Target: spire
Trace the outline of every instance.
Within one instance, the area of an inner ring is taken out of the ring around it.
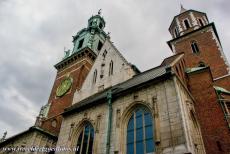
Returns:
[[[183,6],[181,3],[181,8],[180,13],[183,13],[187,11]]]
[[[100,9],[99,8],[98,15],[102,15],[101,14],[102,9]]]

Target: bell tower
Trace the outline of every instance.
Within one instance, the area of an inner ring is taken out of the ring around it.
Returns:
[[[105,22],[102,16],[100,10],[97,15],[92,16],[88,21],[87,27],[79,31],[73,38],[73,42],[74,46],[72,50],[65,51],[64,58],[58,63],[54,66],[57,70],[56,78],[55,79],[48,102],[45,106],[42,107],[39,115],[37,118],[35,125],[40,127],[44,129],[53,134],[58,135],[61,125],[62,119],[62,115],[61,115],[64,111],[64,109],[72,105],[73,98],[75,91],[80,89],[96,58],[102,47],[105,41],[109,36],[104,32]]]
[[[175,16],[169,28],[169,31],[173,39],[167,42],[174,54],[184,52],[185,56],[186,66],[189,68],[204,66],[209,66],[211,70],[212,75],[214,79],[229,74],[229,65],[223,51],[219,37],[215,27],[215,23],[210,23],[206,14],[205,13],[193,10],[186,10],[182,5],[179,15]]]
[[[197,118],[201,127],[202,137],[203,137],[206,153],[213,153],[218,154],[229,153],[230,149],[230,126],[229,115],[227,112],[227,106],[225,103],[229,101],[228,91],[226,89],[230,90],[230,82],[229,65],[222,48],[214,23],[210,23],[206,14],[205,13],[193,10],[186,10],[182,5],[179,15],[175,16],[169,28],[169,31],[173,38],[168,43],[168,44],[174,54],[184,53],[184,59],[186,71],[182,70],[186,78],[185,84],[195,101],[194,105]]]

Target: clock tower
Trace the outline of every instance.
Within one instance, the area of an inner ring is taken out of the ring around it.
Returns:
[[[105,22],[101,15],[100,16],[100,10],[97,15],[93,16],[88,20],[88,24],[87,28],[84,28],[77,33],[73,38],[73,42],[74,46],[72,50],[65,51],[65,55],[63,59],[58,63],[54,66],[57,70],[56,78],[55,79],[48,102],[45,106],[42,107],[39,115],[37,118],[35,125],[40,127],[44,129],[53,134],[58,135],[60,128],[62,120],[62,114],[65,108],[71,106],[73,98],[75,91],[80,89],[95,60],[103,45],[107,37],[109,37],[103,30],[105,26]]]

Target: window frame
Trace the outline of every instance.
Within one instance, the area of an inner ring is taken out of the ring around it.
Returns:
[[[141,107],[137,107],[132,110],[128,118],[127,117],[127,122],[125,126],[125,147],[124,152],[127,153],[128,153],[128,130],[128,126],[131,119],[132,117],[133,119],[133,142],[134,154],[138,154],[137,153],[136,149],[137,150],[136,146],[137,142],[143,142],[143,152],[146,153],[147,147],[146,142],[150,140],[152,140],[153,146],[153,151],[150,152],[153,153],[156,151],[155,137],[155,133],[154,129],[155,127],[154,118],[150,110],[149,111],[146,107],[140,106]],[[139,118],[135,116],[138,110],[141,110],[142,124],[141,128],[138,128],[136,128],[136,118]],[[146,127],[149,127],[149,125],[152,129],[152,137],[146,139]],[[136,132],[137,129],[139,130],[140,129],[142,130],[142,140],[138,141],[137,141],[136,136],[137,135]],[[151,125],[146,124],[145,121],[145,115],[146,113],[150,115],[151,117]],[[131,143],[130,141],[129,143]]]
[[[190,46],[192,50],[192,53],[197,54],[201,53],[200,52],[200,51],[197,41],[193,40],[192,42],[191,40]]]
[[[93,84],[95,84],[97,79],[97,70],[96,68],[93,74]]]
[[[98,41],[97,50],[100,51],[102,49],[103,45],[103,44],[100,40]]]
[[[95,134],[95,130],[93,126],[90,122],[85,122],[82,126],[80,130],[78,131],[78,135],[76,136],[76,140],[75,144],[76,150],[79,149],[80,150],[79,153],[77,153],[77,151],[74,153],[77,154],[81,154],[84,152],[82,151],[83,149],[85,137],[86,127],[89,126],[89,131],[87,137],[86,153],[90,152],[89,151],[90,140],[91,134],[91,130],[92,128],[93,132],[92,147],[91,149],[93,154],[94,152],[94,146]],[[77,147],[79,142],[79,138],[80,140],[80,146],[79,148]],[[80,138],[81,136],[81,140]]]
[[[113,60],[111,60],[109,64],[109,76],[112,76],[114,73],[114,69]]]
[[[183,20],[183,24],[186,31],[187,30],[192,27],[190,23],[188,18],[187,18]]]

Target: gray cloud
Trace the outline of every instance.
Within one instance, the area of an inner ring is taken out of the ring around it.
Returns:
[[[101,8],[103,16],[106,21],[106,31],[111,32],[111,39],[127,60],[137,65],[142,71],[156,66],[166,57],[172,54],[166,42],[171,39],[168,28],[173,17],[179,13],[180,7],[180,2],[183,3],[184,7],[206,12],[210,21],[214,21],[216,25],[227,58],[230,59],[230,44],[226,41],[230,39],[230,31],[228,31],[230,24],[229,18],[230,2],[225,0],[210,0],[209,2],[197,0],[190,1],[182,0],[164,0],[164,2],[157,0],[153,1],[147,0],[145,2],[136,0],[118,0],[114,1],[102,0],[94,1],[96,0],[25,0],[20,1],[16,0],[0,0],[0,47],[1,51],[0,60],[0,137],[6,129],[9,131],[9,136],[17,133],[27,128],[33,124],[41,106],[47,102],[55,76],[56,71],[52,66],[62,58],[64,46],[68,48],[72,49],[72,35],[76,35],[77,31],[86,26],[89,17],[94,14]]]

